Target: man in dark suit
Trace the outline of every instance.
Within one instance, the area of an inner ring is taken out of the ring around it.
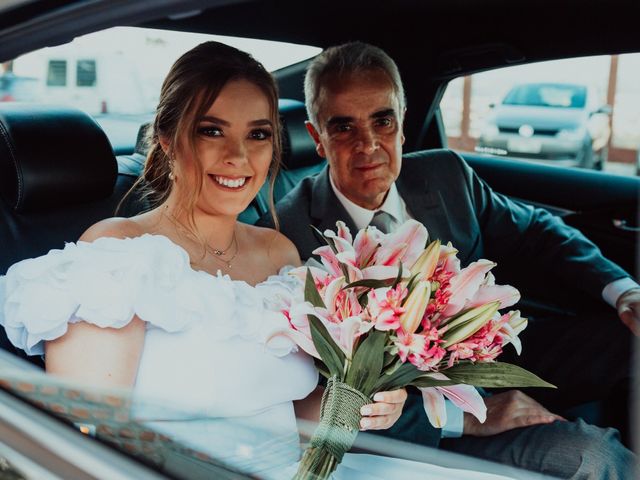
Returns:
[[[307,129],[315,141],[318,154],[328,159],[328,167],[315,176],[304,180],[277,204],[276,210],[283,233],[295,243],[303,259],[310,257],[314,249],[322,244],[308,225],[315,225],[319,230],[334,229],[336,220],[344,220],[352,231],[374,224],[380,228],[391,229],[410,218],[419,219],[427,228],[431,237],[453,242],[463,265],[483,257],[500,262],[519,262],[532,257],[539,266],[568,284],[580,284],[593,295],[601,295],[618,308],[621,319],[630,329],[637,329],[640,298],[635,282],[621,268],[604,258],[589,240],[546,211],[514,202],[492,191],[456,153],[444,150],[402,155],[405,102],[402,83],[395,63],[380,49],[361,43],[352,43],[326,50],[310,64],[305,81],[305,93],[308,118]],[[409,440],[485,457],[489,459],[565,477],[593,471],[605,478],[623,478],[634,456],[620,444],[614,430],[597,428],[581,421],[568,423],[523,392],[507,391],[487,397],[488,416],[485,424],[448,406],[450,422],[443,441],[439,442],[441,432],[429,428],[425,419],[420,421],[419,401],[412,397],[392,434]],[[584,364],[567,361],[566,345],[554,346],[547,342],[538,349],[554,360],[549,371],[537,372],[552,382],[558,377],[545,374],[561,371],[561,385],[570,391],[573,383],[593,394],[604,385],[584,374]],[[619,336],[627,346],[631,336],[623,327],[585,322],[572,339],[581,342],[609,337],[599,336],[598,329]],[[607,364],[628,363],[629,350],[620,347]],[[612,375],[611,382],[622,381],[629,372],[619,367],[620,372]],[[273,223],[267,216],[258,223],[268,225]],[[594,462],[587,460],[593,454],[599,459]],[[547,339],[555,334],[547,329]],[[524,337],[525,351],[530,347]]]

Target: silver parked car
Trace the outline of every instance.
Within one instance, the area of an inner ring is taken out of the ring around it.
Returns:
[[[477,150],[482,153],[513,156],[541,161],[548,163],[565,166],[602,169],[607,157],[607,148],[610,135],[609,116],[611,112],[611,106],[599,104],[595,90],[584,85],[556,83],[526,83],[512,87],[500,104],[494,106],[478,141]]]

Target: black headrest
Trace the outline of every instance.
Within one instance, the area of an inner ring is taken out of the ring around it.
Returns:
[[[305,125],[307,116],[304,103],[296,100],[284,99],[279,99],[279,110],[283,126],[283,149],[282,162],[284,167],[290,170],[317,164],[323,160],[316,152],[315,143],[307,131]]]
[[[18,213],[47,210],[69,204],[90,202],[108,197],[113,191],[117,175],[117,164],[110,144],[105,134],[93,119],[83,112],[70,108],[18,103],[0,103],[0,196]]]

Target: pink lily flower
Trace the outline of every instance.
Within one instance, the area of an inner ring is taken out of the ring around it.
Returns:
[[[274,339],[278,337],[285,337],[292,341],[308,354],[320,360],[321,358],[312,340],[310,327],[307,314],[312,314],[317,315],[316,309],[309,302],[303,302],[299,303],[294,303],[289,310],[282,310],[288,321],[290,326],[271,332],[265,343],[269,344]]]
[[[500,308],[506,308],[512,306],[520,300],[520,294],[517,289],[509,285],[492,285],[490,286],[481,286],[476,293],[465,306],[465,308],[472,308],[496,301],[500,302]]]
[[[310,270],[316,286],[319,290],[326,287],[326,285],[334,278],[327,271],[313,266],[300,266],[302,267],[297,267],[289,271],[288,274],[293,276],[297,278],[301,281],[303,285],[306,280],[307,270]]]
[[[338,276],[342,275],[342,272],[339,263],[338,259],[332,250],[328,245],[316,248],[312,253],[319,256],[322,263],[326,269],[329,274],[333,276]]]
[[[448,304],[443,311],[442,314],[446,317],[452,316],[461,311],[474,296],[485,280],[485,276],[496,264],[488,260],[482,259],[472,263],[450,279],[450,296]]]
[[[381,246],[375,253],[373,261],[374,265],[379,266],[397,266],[403,257],[408,247],[406,243],[399,242],[385,246]]]
[[[457,361],[465,359],[470,359],[474,357],[474,351],[480,346],[471,339],[470,340],[452,345],[447,349],[450,353],[447,365],[448,367],[452,367]]]
[[[431,345],[431,346],[422,356],[418,357],[409,358],[410,362],[416,366],[419,370],[424,371],[429,371],[437,369],[438,365],[443,358],[446,354],[446,350],[436,343]]]
[[[337,235],[351,245],[353,243],[353,239],[350,230],[343,221],[339,221],[336,223],[337,229]]]
[[[359,231],[355,238],[353,246],[356,253],[357,265],[360,268],[365,268],[371,263],[374,254],[379,245],[378,240],[378,235],[374,235],[372,229],[366,228],[360,231]]]
[[[357,338],[366,333],[375,325],[371,322],[365,321],[359,316],[352,316],[344,319],[338,326],[339,331],[337,339],[331,331],[330,332],[332,337],[340,347],[345,354],[347,358],[352,359],[353,349]]]
[[[332,280],[326,288],[323,295],[323,300],[328,311],[330,315],[336,314],[338,301],[337,300],[338,295],[345,292],[341,291],[342,287],[346,284],[345,279],[342,275]]]
[[[500,308],[506,308],[515,304],[520,300],[520,292],[515,288],[508,285],[495,285],[495,278],[491,272],[488,272],[484,282],[478,289],[476,293],[464,308],[471,308],[496,301],[500,301]]]
[[[394,232],[386,235],[381,240],[381,250],[389,249],[392,253],[395,247],[401,245],[405,245],[400,255],[394,262],[396,264],[400,261],[404,264],[409,265],[413,265],[424,250],[428,239],[428,234],[426,228],[419,222],[413,219],[407,221]],[[385,255],[381,253],[381,256]]]
[[[398,264],[394,265],[373,265],[365,268],[361,270],[362,278],[365,279],[374,279],[379,280],[392,279],[398,276]],[[403,267],[402,277],[407,276],[409,271]]]
[[[502,316],[504,321],[498,333],[503,339],[502,346],[512,343],[518,355],[520,355],[522,350],[522,345],[518,336],[527,326],[528,322],[527,318],[522,318],[519,311],[512,311]]]
[[[442,265],[443,272],[451,273],[455,275],[460,272],[460,261],[457,257],[458,250],[454,248],[450,241],[445,245],[440,245],[440,251],[439,264]]]
[[[397,331],[397,339],[394,339],[394,343],[398,350],[398,355],[402,363],[407,361],[408,357],[411,363],[415,365],[415,361],[426,354],[428,350],[428,340],[424,335],[411,333],[406,333],[401,329]]]
[[[483,399],[474,387],[469,385],[460,384],[444,387],[434,387],[420,388],[423,396],[423,404],[430,422],[435,428],[441,428],[446,425],[447,419],[444,397],[447,398],[464,411],[471,413],[483,424],[486,419],[486,406]],[[440,373],[433,373],[428,375],[436,379],[447,380],[446,376]]]
[[[341,253],[347,251],[353,251],[351,235],[348,228],[342,221],[337,221],[337,227],[338,233],[332,231],[328,229],[323,232],[325,237],[332,240],[336,249],[337,253]]]
[[[381,331],[396,330],[400,327],[400,316],[406,311],[402,306],[402,301],[408,292],[403,286],[399,285],[395,289],[387,288],[372,289],[368,294],[367,313],[374,323],[376,329]]]

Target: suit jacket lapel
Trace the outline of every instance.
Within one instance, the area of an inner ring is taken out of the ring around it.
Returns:
[[[336,230],[336,221],[341,220],[349,227],[354,236],[357,230],[353,221],[336,196],[330,184],[329,177],[329,168],[328,164],[317,176],[312,187],[311,221],[313,225],[321,231],[327,229]]]
[[[438,238],[445,242],[452,240],[452,235],[446,213],[447,209],[439,190],[432,185],[428,176],[420,176],[402,175],[402,171],[396,182],[398,190],[406,205],[411,216],[425,225],[429,234],[429,238],[433,240]]]

